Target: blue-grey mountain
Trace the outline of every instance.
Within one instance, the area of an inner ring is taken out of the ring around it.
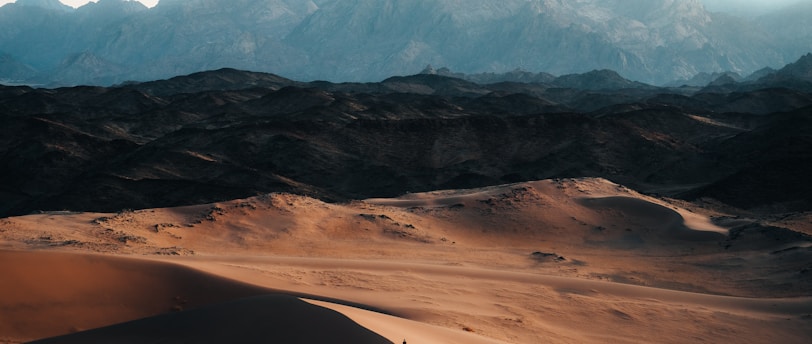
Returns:
[[[145,81],[225,67],[274,73],[300,80],[377,81],[392,75],[414,74],[430,64],[465,73],[500,73],[517,69],[559,75],[609,69],[635,81],[658,84],[680,79],[689,80],[697,74],[731,71],[744,76],[764,67],[778,68],[796,59],[812,47],[811,7],[801,5],[760,17],[748,19],[707,11],[699,0],[410,0],[162,0],[155,8],[147,8],[135,1],[101,0],[73,10],[53,0],[19,0],[0,9],[0,80],[10,83],[57,85],[87,84],[108,85],[130,80]]]

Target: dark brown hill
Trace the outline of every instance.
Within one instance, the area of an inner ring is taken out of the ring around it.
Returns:
[[[210,72],[201,72],[183,76],[179,76],[166,80],[129,84],[127,87],[159,96],[164,96],[185,93],[196,93],[213,90],[240,90],[252,88],[278,89],[287,86],[297,85],[301,83],[268,73],[249,72],[228,68],[224,68]]]
[[[751,130],[745,131],[721,143],[720,151],[729,152],[723,158],[722,164],[729,166],[742,166],[736,172],[692,193],[696,195],[708,196],[747,208],[768,207],[775,211],[788,211],[807,210],[812,199],[812,184],[807,181],[808,176],[812,176],[812,123],[812,106],[785,113],[775,113]]]
[[[691,198],[709,196],[739,207],[766,209],[812,209],[806,186],[810,159],[810,94],[781,88],[724,94],[675,94],[666,89],[589,90],[552,88],[539,84],[506,83],[484,86],[436,75],[394,78],[378,84],[299,83],[272,75],[226,69],[148,83],[109,88],[83,87],[54,89],[0,88],[0,158],[4,162],[0,171],[0,215],[24,214],[39,210],[85,210],[108,211],[209,202],[275,191],[295,192],[332,200],[375,197],[445,188],[463,188],[558,177],[602,176],[644,191]]]

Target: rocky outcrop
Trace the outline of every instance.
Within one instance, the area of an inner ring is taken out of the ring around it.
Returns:
[[[392,78],[372,84],[303,83],[268,74],[223,69],[147,83],[129,83],[115,87],[81,87],[50,89],[0,86],[0,157],[4,166],[0,173],[0,215],[23,214],[36,210],[88,210],[105,211],[204,203],[275,191],[293,192],[331,200],[394,196],[408,192],[481,186],[562,177],[604,177],[643,191],[688,198],[711,196],[730,204],[747,208],[810,209],[807,187],[810,122],[805,119],[812,104],[812,95],[784,88],[728,93],[668,94],[669,90],[657,88],[582,90],[535,84],[502,83],[485,86],[439,75],[422,75]]]

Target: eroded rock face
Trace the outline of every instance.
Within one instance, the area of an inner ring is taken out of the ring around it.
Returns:
[[[301,83],[273,75],[226,69],[153,82],[111,88],[95,87],[36,89],[25,87],[0,87],[0,156],[3,160],[2,215],[25,214],[37,210],[89,210],[108,211],[213,202],[275,191],[293,192],[331,200],[394,196],[409,192],[454,188],[464,188],[560,177],[605,177],[643,191],[688,198],[709,196],[739,207],[795,210],[809,209],[810,144],[808,111],[812,96],[801,91],[783,89],[693,94],[652,87],[600,91],[551,87],[546,84],[503,83],[485,86],[439,75],[421,75],[388,79],[374,84]]]

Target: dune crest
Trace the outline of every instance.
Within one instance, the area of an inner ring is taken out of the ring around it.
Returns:
[[[271,290],[229,280],[172,264],[135,260],[104,255],[33,251],[0,251],[0,269],[3,277],[0,283],[0,338],[11,340],[30,340],[80,331],[134,319],[172,312],[237,298],[267,293]]]
[[[290,296],[277,294],[250,297],[203,307],[183,312],[160,315],[103,328],[32,342],[39,344],[100,343],[145,343],[149,342],[172,343],[250,343],[270,342],[293,343],[327,343],[337,341],[364,344],[392,344],[392,342],[359,325],[340,313]]]
[[[694,214],[690,215],[691,220],[687,220],[684,216],[685,210],[680,211],[669,208],[665,206],[642,199],[630,197],[616,196],[600,198],[583,198],[579,200],[586,207],[599,211],[615,213],[621,217],[629,218],[629,221],[633,222],[652,230],[659,231],[658,236],[665,238],[698,241],[717,241],[724,240],[728,233],[728,230],[712,224],[704,217]]]
[[[8,293],[0,295],[0,301],[15,312],[2,314],[20,325],[0,329],[0,338],[40,338],[147,317],[144,321],[105,331],[133,330],[175,318],[159,315],[177,306],[185,309],[210,305],[225,312],[246,309],[237,300],[274,290],[338,312],[389,341],[449,343],[520,343],[541,342],[600,343],[609,341],[681,343],[688,337],[706,341],[803,343],[811,336],[812,242],[802,217],[781,220],[749,218],[704,205],[648,196],[601,178],[545,180],[465,190],[444,190],[335,204],[292,194],[271,194],[225,202],[173,208],[133,210],[110,213],[47,213],[0,219],[0,247],[18,250],[0,262],[3,276],[18,276],[16,284],[0,281]],[[80,312],[72,324],[59,324],[63,311]],[[198,285],[213,286],[196,297],[189,296]],[[38,300],[73,300],[58,308],[55,303]],[[114,290],[99,302],[99,290]],[[138,306],[115,307],[126,300]],[[138,260],[111,257],[125,255]]]

